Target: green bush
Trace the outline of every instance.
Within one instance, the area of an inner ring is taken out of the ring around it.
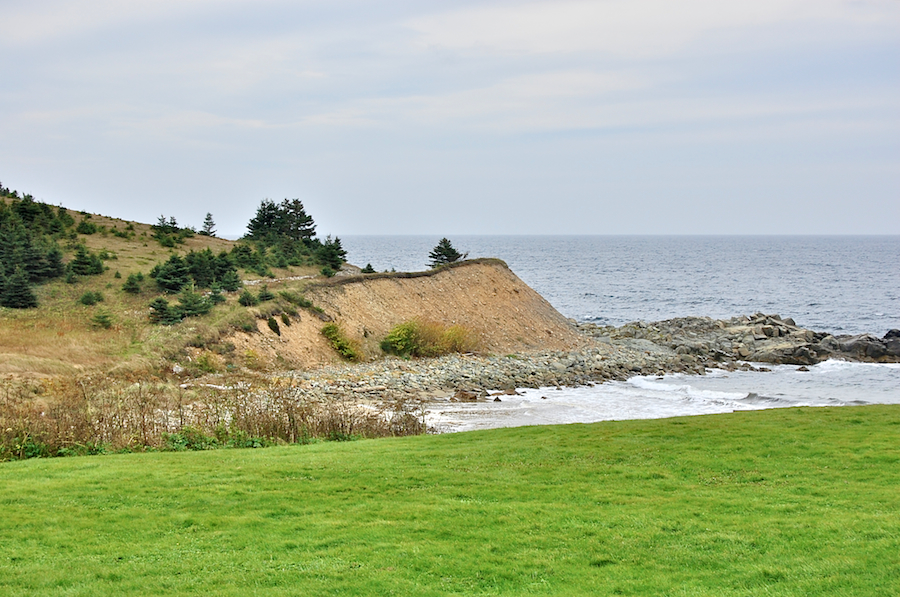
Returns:
[[[122,285],[122,290],[130,294],[139,294],[141,291],[141,283],[143,279],[143,274],[139,273],[135,274],[133,273],[128,275],[126,282]]]
[[[392,329],[381,343],[381,347],[384,352],[400,356],[433,357],[456,352],[470,352],[477,349],[478,342],[476,336],[468,329],[460,325],[446,326],[440,323],[423,321],[415,319],[400,323]]]
[[[103,295],[99,292],[87,291],[77,300],[81,304],[90,306],[103,301],[104,299]]]
[[[258,297],[259,301],[262,302],[269,301],[275,299],[275,295],[268,289],[267,285],[263,285],[260,290]]]
[[[255,306],[259,304],[259,298],[248,290],[246,288],[239,297],[238,301],[241,305],[246,307]]]
[[[88,235],[92,235],[98,231],[97,225],[92,222],[89,222],[83,219],[78,224],[74,230],[79,234]]]
[[[92,319],[92,324],[96,327],[105,329],[109,329],[112,327],[113,323],[111,315],[108,312],[102,311],[95,315]]]
[[[180,311],[177,307],[170,306],[168,302],[163,298],[156,298],[150,304],[150,313],[149,318],[152,323],[164,325],[173,325],[179,323],[182,319],[182,315]]]
[[[281,336],[281,331],[278,323],[274,316],[269,316],[267,322],[269,328],[275,333],[279,336]]]
[[[279,294],[283,299],[289,302],[302,308],[313,308],[313,303],[301,295],[293,292],[287,291],[280,291]]]
[[[333,349],[344,358],[351,361],[355,361],[359,360],[360,356],[359,352],[354,342],[346,337],[343,331],[338,324],[331,323],[326,325],[321,329],[321,333],[328,339]]]
[[[185,426],[179,432],[170,434],[166,433],[162,436],[164,450],[175,451],[200,450],[205,450],[217,448],[220,444],[217,438],[205,434],[199,429],[189,426]]]
[[[182,292],[179,298],[178,309],[183,317],[194,317],[206,314],[212,309],[212,303],[191,289],[186,287]]]

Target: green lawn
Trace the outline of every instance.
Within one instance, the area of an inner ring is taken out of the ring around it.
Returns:
[[[529,595],[899,595],[900,591],[900,406],[776,410],[662,420],[529,428],[250,450],[139,454],[0,463],[0,595]]]

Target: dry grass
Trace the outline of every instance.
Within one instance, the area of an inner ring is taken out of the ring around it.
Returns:
[[[258,438],[264,442],[306,442],[313,438],[340,439],[410,435],[425,433],[424,415],[417,405],[399,398],[374,408],[343,400],[324,400],[288,383],[272,381],[247,380],[227,388],[206,386],[188,388],[151,379],[144,371],[134,380],[87,376],[30,381],[7,378],[0,382],[0,460],[166,447],[167,438],[173,434],[197,434],[204,437],[224,439],[231,437]]]
[[[381,345],[382,349],[386,352],[403,356],[428,357],[435,357],[452,353],[476,352],[480,345],[479,339],[476,333],[467,327],[458,324],[449,326],[437,322],[418,319],[412,319],[396,326],[391,330]]]
[[[106,251],[112,258],[104,261],[108,270],[99,275],[80,277],[75,285],[59,280],[37,286],[35,290],[40,305],[37,309],[21,310],[0,308],[0,375],[35,377],[70,375],[92,371],[131,371],[145,369],[152,362],[151,370],[163,367],[166,361],[184,354],[186,346],[215,343],[240,324],[231,320],[250,317],[230,297],[228,303],[217,307],[210,315],[165,328],[148,322],[149,302],[159,294],[152,279],[146,278],[140,295],[131,295],[120,290],[129,274],[140,272],[146,275],[156,264],[166,261],[174,252],[180,255],[209,248],[215,253],[229,250],[237,243],[228,240],[198,235],[171,249],[163,247],[154,239],[150,225],[93,214],[89,220],[101,229],[93,235],[78,235],[77,240],[95,252]],[[287,278],[315,274],[317,269],[310,267],[272,268],[277,277]],[[99,292],[105,299],[92,307],[79,304],[78,299],[87,291]],[[92,324],[93,317],[101,311],[112,315],[111,329],[102,329]],[[134,230],[130,239],[114,236],[113,229],[124,232],[129,225]],[[242,278],[252,283],[260,277],[242,270]],[[79,212],[68,210],[76,222],[85,217]],[[273,291],[284,285],[277,282],[268,282]],[[68,239],[60,242],[62,249],[73,246]]]

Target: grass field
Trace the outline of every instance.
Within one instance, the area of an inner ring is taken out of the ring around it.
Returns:
[[[900,406],[761,411],[676,419],[525,428],[459,434],[243,450],[142,454],[21,461],[0,464],[0,595],[676,595],[900,595]]]

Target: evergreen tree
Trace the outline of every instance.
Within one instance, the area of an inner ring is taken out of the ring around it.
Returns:
[[[267,199],[262,201],[255,215],[248,224],[248,231],[246,238],[273,244],[283,238],[310,243],[315,236],[315,225],[313,219],[306,213],[302,203],[299,199],[284,199],[278,206],[272,201]]]
[[[38,306],[38,301],[30,286],[28,276],[21,267],[17,267],[11,276],[6,277],[2,284],[2,294],[0,294],[0,306],[11,308],[33,308]]]
[[[241,288],[242,284],[237,272],[234,270],[230,270],[222,277],[221,284],[222,289],[229,292],[233,292],[238,290]]]
[[[370,263],[366,263],[368,264],[363,268],[362,267],[361,273],[365,274],[376,273],[375,270]]]
[[[259,301],[258,297],[248,290],[246,288],[241,294],[238,299],[239,304],[246,307],[259,305]]]
[[[138,274],[131,273],[127,278],[125,283],[123,284],[122,289],[124,291],[131,294],[139,294],[141,291],[141,281]]]
[[[190,275],[196,285],[202,288],[208,288],[216,279],[216,259],[211,250],[207,248],[203,251],[197,252],[192,251],[188,253],[185,259],[189,269]]]
[[[215,223],[212,214],[208,212],[205,217],[202,229],[198,234],[205,236],[214,236],[216,231],[215,228]]]
[[[275,295],[268,289],[267,285],[263,285],[260,290],[258,297],[259,301],[263,302],[275,299]]]
[[[430,267],[435,268],[440,266],[458,261],[467,257],[468,253],[463,254],[458,252],[447,238],[442,238],[439,242],[429,254],[430,262]]]
[[[188,264],[179,255],[172,255],[169,260],[156,269],[155,276],[157,286],[161,291],[172,294],[180,292],[182,288],[190,282],[190,270]]]
[[[207,298],[212,305],[220,304],[226,302],[225,296],[221,294],[221,287],[217,284],[213,284],[211,288],[210,293]]]
[[[339,270],[341,266],[346,260],[346,252],[342,247],[339,237],[332,239],[329,235],[319,248],[317,252],[318,259],[321,264],[334,270]]]
[[[193,288],[187,287],[181,293],[179,298],[178,309],[183,317],[193,317],[203,315],[209,312],[212,306],[210,302],[195,292]]]
[[[162,297],[153,300],[150,304],[150,310],[149,318],[152,323],[167,325],[173,325],[180,322],[182,318],[180,313],[177,307],[173,307]]]
[[[77,275],[96,275],[102,273],[104,269],[103,263],[99,256],[89,251],[84,245],[78,244],[75,250],[75,258],[67,265],[70,272]]]

